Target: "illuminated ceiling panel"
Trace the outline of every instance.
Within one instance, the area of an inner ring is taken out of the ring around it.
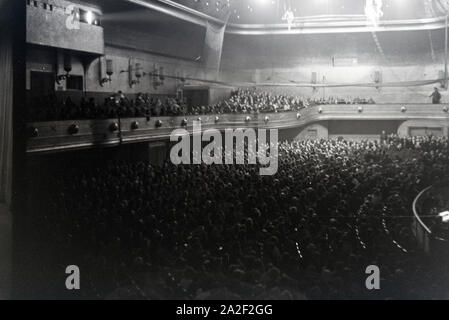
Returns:
[[[226,33],[231,34],[253,35],[276,34],[312,34],[373,32],[372,26],[377,32],[396,31],[433,30],[444,28],[448,6],[441,0],[294,0],[114,0],[95,0],[104,4],[100,6],[106,11],[106,18],[115,16],[110,13],[123,11],[123,7],[129,6],[134,8],[128,11],[131,20],[137,19],[133,14],[139,8],[146,8],[148,12],[156,12],[160,14],[157,19],[141,17],[143,21],[155,24],[160,28],[166,30],[177,24],[173,20],[205,27],[208,21],[222,24],[228,21]],[[366,10],[365,3],[370,3],[371,10]],[[163,20],[164,16],[171,21],[170,25]]]
[[[365,0],[250,0],[174,0],[172,1],[196,10],[218,18],[225,21],[229,15],[229,21],[233,23],[242,23],[246,24],[259,23],[281,23],[286,11],[290,10],[294,13],[295,17],[302,17],[328,15],[365,15]],[[417,19],[434,17],[444,15],[447,8],[446,1],[440,0],[383,0],[381,1],[384,14],[383,18],[387,20],[404,19]],[[165,2],[157,0],[156,2]]]

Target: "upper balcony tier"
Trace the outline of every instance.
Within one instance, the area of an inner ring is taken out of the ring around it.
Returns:
[[[390,104],[386,105],[326,105],[307,108],[299,112],[247,114],[208,115],[171,117],[135,118],[99,120],[78,120],[28,123],[29,135],[27,146],[27,152],[31,154],[72,150],[104,146],[111,146],[139,142],[165,140],[169,139],[173,130],[183,128],[192,133],[194,121],[201,121],[202,130],[214,128],[220,130],[232,128],[281,129],[301,128],[314,123],[333,120],[342,121],[354,120],[388,121],[393,120],[399,121],[422,120],[432,123],[432,121],[444,127],[449,127],[449,117],[448,106],[444,105],[410,104]]]

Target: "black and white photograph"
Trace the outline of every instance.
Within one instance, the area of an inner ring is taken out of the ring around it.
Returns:
[[[284,309],[275,302],[347,300],[449,300],[449,1],[439,0],[0,0],[0,300],[53,300],[74,301],[97,300],[173,301],[159,311],[164,315],[184,319],[246,317],[272,318]]]

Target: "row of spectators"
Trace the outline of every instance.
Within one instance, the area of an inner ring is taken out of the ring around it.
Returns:
[[[375,102],[372,98],[368,99],[354,98],[345,98],[345,99],[333,97],[316,99],[318,98],[307,98],[299,96],[295,96],[284,94],[275,94],[268,92],[251,89],[239,89],[231,94],[231,98],[227,101],[223,102],[219,109],[224,109],[226,113],[239,112],[237,113],[256,112],[264,112],[269,113],[274,112],[297,111],[311,106],[335,104],[375,104]]]
[[[381,142],[352,142],[341,140],[280,143],[279,174],[267,177],[260,176],[258,166],[247,165],[233,166],[174,166],[170,162],[159,168],[145,162],[131,163],[116,163],[94,168],[72,168],[48,182],[48,188],[39,188],[48,194],[34,197],[33,207],[44,214],[33,225],[37,238],[54,250],[51,257],[59,257],[62,266],[71,261],[81,261],[88,274],[89,284],[98,297],[152,299],[331,299],[365,298],[388,299],[448,298],[449,279],[443,254],[434,253],[437,259],[425,255],[418,250],[410,229],[412,199],[427,185],[447,184],[449,175],[449,151],[447,138],[403,138],[389,136]],[[365,286],[365,268],[374,264],[381,268],[381,291],[368,291]]]
[[[352,99],[340,99],[336,98],[320,99],[306,99],[302,97],[283,95],[276,95],[266,92],[259,92],[255,90],[238,90],[232,93],[230,99],[208,106],[196,106],[189,108],[185,100],[170,98],[163,99],[152,97],[147,94],[138,94],[135,99],[128,99],[123,93],[119,92],[104,100],[102,104],[98,104],[93,98],[88,99],[82,98],[79,104],[74,103],[69,97],[64,101],[58,101],[55,95],[34,99],[31,103],[29,121],[43,121],[95,119],[142,117],[163,116],[172,116],[239,113],[252,113],[297,111],[310,106],[329,104],[371,104],[375,102],[371,99],[367,100],[358,98]]]
[[[185,103],[173,98],[166,98],[164,104],[161,98],[157,98],[151,97],[147,94],[138,94],[135,100],[128,99],[122,92],[119,92],[105,99],[102,104],[98,104],[94,98],[87,99],[82,98],[79,105],[73,102],[70,97],[60,102],[54,95],[42,97],[33,101],[30,109],[29,116],[29,121],[46,121],[69,120],[104,119],[141,117],[162,116],[169,116],[184,115],[188,113],[187,108]]]

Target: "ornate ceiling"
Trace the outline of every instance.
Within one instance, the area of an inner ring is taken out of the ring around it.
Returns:
[[[182,5],[218,18],[225,21],[229,15],[229,21],[233,23],[253,24],[254,23],[282,23],[282,19],[286,11],[290,9],[294,13],[295,17],[302,17],[328,15],[365,15],[365,0],[256,0],[172,0],[172,1]],[[417,19],[434,17],[443,15],[448,6],[444,0],[382,0],[382,9],[384,13],[383,18],[388,20],[403,19]],[[167,3],[171,0],[156,0],[156,2],[163,2]]]
[[[113,21],[119,16],[126,16],[128,20],[149,25],[153,24],[154,28],[170,29],[179,22],[190,22],[196,25],[204,26],[208,22],[214,22],[220,24],[229,23],[225,32],[233,34],[302,34],[325,33],[371,32],[370,27],[375,26],[377,31],[393,31],[434,30],[444,28],[445,24],[445,17],[448,13],[449,6],[445,0],[295,0],[106,0],[95,0],[101,3],[106,15],[104,17]],[[146,11],[140,11],[139,8],[146,8]],[[365,8],[372,8],[368,12]]]

